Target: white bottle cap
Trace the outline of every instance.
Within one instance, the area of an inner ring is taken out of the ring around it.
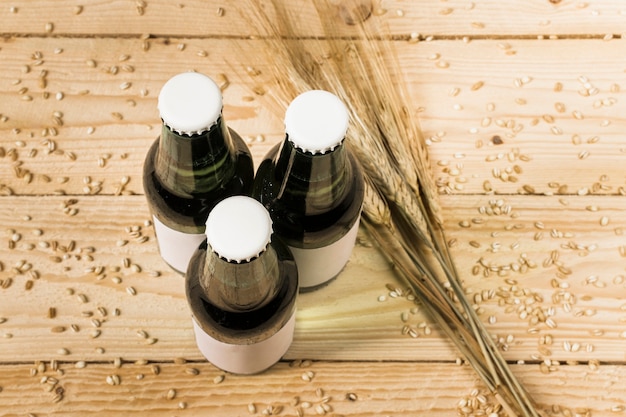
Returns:
[[[203,74],[192,72],[186,72],[174,76],[166,82],[159,93],[158,102],[158,109],[162,120],[172,130],[180,134],[194,134],[204,132],[216,123],[221,114],[223,105],[221,92],[219,86],[210,78]]]
[[[349,119],[348,111],[344,103],[336,96],[329,92],[321,90],[312,90],[301,94],[294,99],[287,108],[285,118],[285,128],[288,138],[297,148],[314,154],[327,152],[332,150],[341,143],[345,136],[347,131]]]
[[[208,243],[213,251],[221,257],[229,261],[238,262],[248,261],[263,252],[270,241],[272,230],[272,223],[269,213],[261,203],[251,197],[243,196],[233,196],[223,200],[211,210],[206,223],[206,234]]]

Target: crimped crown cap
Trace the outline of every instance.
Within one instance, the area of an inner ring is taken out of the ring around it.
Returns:
[[[208,243],[213,251],[219,256],[229,261],[238,263],[249,261],[262,253],[270,242],[272,231],[272,221],[268,212],[262,204],[253,198],[245,196],[233,196],[223,200],[211,210],[206,223],[206,234]]]
[[[349,119],[348,111],[344,103],[336,96],[329,92],[321,90],[312,90],[301,94],[294,99],[287,108],[285,118],[285,129],[289,140],[299,149],[315,154],[321,154],[334,150],[343,140],[347,131]]]
[[[159,93],[158,102],[158,108],[162,120],[170,129],[180,134],[186,134],[190,135],[207,131],[217,122],[222,112],[223,103],[220,89],[212,79],[203,74],[192,72],[185,72],[174,76],[166,82]]]

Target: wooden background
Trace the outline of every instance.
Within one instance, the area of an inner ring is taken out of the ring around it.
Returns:
[[[225,118],[249,143],[257,162],[282,136],[282,119],[268,110],[243,79],[249,66],[264,72],[268,64],[255,58],[260,45],[239,12],[237,1],[161,0],[12,1],[0,4],[0,381],[0,416],[147,415],[151,416],[340,415],[346,416],[463,415],[495,405],[469,367],[461,364],[454,347],[404,293],[393,290],[405,288],[374,246],[362,235],[347,268],[329,287],[300,297],[295,339],[284,361],[261,375],[244,377],[225,374],[207,363],[196,349],[181,277],[169,270],[159,257],[141,184],[141,170],[145,153],[160,131],[155,99],[163,83],[176,73],[194,69],[231,84],[224,90]],[[375,1],[371,25],[384,20],[396,38],[398,60],[430,146],[433,173],[440,188],[446,228],[458,269],[489,330],[545,416],[611,416],[626,413],[626,237],[626,136],[626,6],[619,1],[599,0],[475,0]],[[320,30],[308,1],[288,2],[299,17],[304,37]]]

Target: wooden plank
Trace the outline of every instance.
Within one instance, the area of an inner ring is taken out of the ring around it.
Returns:
[[[479,309],[484,308],[483,316],[486,321],[494,320],[495,327],[491,328],[511,350],[534,344],[535,352],[525,352],[527,358],[537,359],[552,355],[565,360],[583,356],[588,359],[613,351],[615,360],[620,360],[623,314],[610,318],[611,313],[623,310],[624,260],[623,233],[626,218],[622,215],[623,209],[615,209],[623,204],[622,197],[571,197],[567,198],[515,196],[489,197],[476,196],[472,205],[472,198],[450,197],[448,210],[444,214],[449,237],[453,245],[454,258],[470,294]]]
[[[1,92],[3,120],[0,124],[0,144],[8,154],[13,148],[24,172],[17,178],[13,171],[13,157],[2,158],[1,183],[19,193],[36,194],[64,191],[69,194],[85,194],[85,176],[102,183],[102,193],[114,193],[122,177],[129,176],[131,180],[125,191],[138,193],[142,191],[140,174],[147,149],[160,133],[160,122],[155,102],[164,81],[180,71],[202,70],[217,80],[224,73],[229,73],[235,59],[239,59],[237,43],[230,41],[219,41],[227,55],[207,58],[197,54],[204,48],[201,40],[179,40],[188,47],[181,52],[175,44],[165,44],[164,39],[158,40],[148,53],[142,52],[140,41],[112,39],[26,39],[12,38],[0,51],[2,58]],[[267,133],[267,124],[277,125],[270,114],[259,105],[247,87],[240,83],[225,90],[225,115],[228,122],[255,148],[257,159],[267,151],[272,142],[259,141],[259,134]],[[48,73],[45,88],[39,83],[42,70]],[[100,166],[99,161],[104,155],[106,166]],[[54,114],[62,114],[61,120],[55,120]],[[54,142],[54,152],[50,152],[50,142]],[[26,173],[33,174],[31,184]],[[74,154],[75,158],[68,158],[68,153]],[[39,54],[42,60],[32,59]]]
[[[569,2],[539,0],[502,2],[496,0],[443,2],[436,0],[405,2],[398,0],[373,2],[375,19],[384,19],[393,35],[406,35],[417,33],[427,36],[467,36],[471,37],[500,36],[566,36],[622,34],[624,9],[618,2],[608,0]],[[241,15],[242,3],[228,0],[169,2],[165,0],[135,1],[82,1],[79,7],[76,2],[63,0],[52,3],[44,0],[31,1],[16,1],[0,9],[1,33],[8,33],[62,36],[77,35],[135,36],[145,34],[204,37],[229,36],[243,37],[253,33]],[[294,13],[295,26],[307,36],[321,33],[318,18],[309,2],[299,0],[285,3]]]
[[[0,354],[5,361],[19,357],[26,361],[49,357],[67,360],[62,349],[67,347],[72,357],[95,360],[119,356],[131,359],[147,358],[164,360],[176,356],[200,358],[195,345],[184,293],[183,278],[168,269],[158,255],[151,228],[143,225],[148,216],[144,196],[128,197],[82,197],[70,206],[79,211],[74,217],[64,214],[67,197],[49,197],[43,205],[38,198],[5,198],[1,213],[6,247],[16,240],[13,250],[2,250],[3,282],[11,278],[12,284],[2,291],[1,316],[7,319],[1,326],[2,333]],[[385,284],[394,281],[388,266],[372,248],[361,247],[357,251],[345,273],[323,292],[300,296],[301,322],[297,331],[306,335],[300,352],[290,355],[317,356],[314,350],[305,347],[312,341],[316,350],[328,333],[342,341],[334,347],[324,347],[322,355],[353,357],[356,353],[342,348],[359,345],[365,337],[374,343],[361,349],[363,357],[373,353],[386,335],[400,336],[400,322],[387,326],[390,318],[397,319],[397,305],[378,307],[377,297],[385,291]],[[140,230],[150,241],[140,243],[126,231],[128,227]],[[364,321],[365,328],[356,328],[347,334],[342,330],[354,320]],[[144,330],[159,342],[150,345],[151,340],[137,336],[138,330]],[[365,275],[363,290],[355,291],[354,282]],[[141,273],[124,264],[125,259],[141,268]],[[55,319],[48,318],[49,307],[57,309]],[[128,286],[138,291],[135,297],[127,293]],[[33,281],[33,287],[26,292],[25,287],[27,280]],[[11,268],[24,262],[28,265],[16,271]],[[66,330],[58,334],[52,329],[60,325]],[[104,307],[109,314],[103,317],[98,307]],[[119,242],[125,240],[130,242],[122,247]],[[79,332],[73,331],[72,325],[78,326]],[[105,347],[105,352],[100,354],[99,347]],[[99,321],[94,328],[93,318]],[[113,314],[119,308],[119,317]]]
[[[561,41],[516,41],[509,44],[515,55],[507,55],[498,42],[478,41],[464,45],[456,43],[431,44],[412,54],[399,52],[401,65],[415,101],[425,109],[420,115],[425,133],[432,142],[431,151],[437,177],[445,192],[483,193],[485,180],[496,193],[558,193],[571,194],[591,192],[615,193],[625,184],[619,174],[626,150],[623,139],[624,124],[623,75],[624,62],[621,58],[613,64],[609,63],[612,47],[619,48],[625,44],[600,41],[565,40]],[[443,61],[446,67],[434,69]]]
[[[196,348],[183,289],[183,278],[169,270],[158,256],[152,231],[144,222],[149,218],[144,196],[97,196],[61,197],[19,197],[3,197],[0,209],[0,257],[3,267],[0,277],[6,287],[0,291],[0,343],[0,361],[69,360],[109,361],[118,356],[128,359],[170,360],[174,357],[202,359]],[[572,196],[565,207],[559,197],[519,196],[449,196],[444,198],[446,229],[452,244],[454,258],[469,295],[490,331],[498,338],[508,360],[538,361],[542,359],[623,361],[624,287],[625,283],[623,231],[626,227],[626,202],[622,197]],[[362,236],[347,267],[338,278],[322,290],[300,295],[295,339],[286,359],[455,361],[457,351],[407,295],[392,294],[387,285],[404,290],[406,286],[395,277],[392,270],[366,236]],[[408,325],[418,336],[416,340],[403,330]],[[65,206],[78,210],[76,215],[66,214]],[[49,318],[49,307],[55,308],[54,318]],[[127,292],[130,286],[137,291],[134,296]],[[137,234],[150,240],[140,243]],[[148,333],[148,339],[137,333],[142,330]]]
[[[421,415],[426,413],[433,416],[468,415],[470,411],[461,403],[484,402],[475,408],[485,410],[496,405],[494,398],[478,383],[471,369],[452,364],[422,363],[341,363],[315,362],[303,367],[282,362],[263,374],[252,376],[226,375],[204,362],[175,365],[170,363],[158,364],[160,372],[156,376],[152,370],[153,364],[140,365],[125,363],[118,369],[110,363],[88,364],[81,370],[71,363],[58,364],[60,373],[53,371],[47,362],[45,371],[29,376],[36,365],[5,365],[1,366],[3,390],[0,397],[5,415],[21,415],[78,416],[88,414],[97,416],[138,413],[151,416],[192,415],[229,416],[264,415],[296,415],[299,409],[305,416],[323,415],[352,416],[400,415]],[[602,366],[597,370],[584,366],[561,366],[552,373],[542,374],[536,366],[515,366],[511,367],[537,402],[538,411],[547,415],[619,415],[626,405],[623,396],[626,382],[626,368],[617,366]],[[119,377],[120,385],[109,385],[106,378]],[[55,403],[57,388],[63,390],[63,398]],[[304,381],[301,376],[311,371],[312,381]],[[188,368],[200,371],[196,376],[187,373]],[[224,376],[223,381],[216,385],[214,378]],[[329,412],[319,408],[325,404]],[[248,407],[251,403],[254,407],[251,413]]]
[[[168,77],[183,70],[199,70],[219,79],[224,73],[231,83],[225,91],[226,120],[248,140],[257,162],[282,136],[282,117],[250,90],[266,85],[267,63],[257,54],[262,44],[247,37],[250,31],[232,1],[86,1],[78,14],[75,2],[33,0],[0,7],[0,195],[0,213],[0,401],[4,415],[99,415],[140,413],[154,415],[250,415],[248,404],[255,404],[255,414],[296,414],[300,405],[304,415],[466,415],[458,401],[477,400],[482,389],[470,367],[456,365],[456,350],[408,296],[404,285],[363,232],[347,268],[326,288],[300,297],[295,340],[284,360],[265,374],[247,377],[223,374],[205,361],[196,349],[183,290],[183,278],[169,270],[158,256],[141,185],[141,168],[146,150],[158,134],[157,92]],[[420,113],[441,193],[447,236],[469,297],[519,377],[546,415],[613,415],[624,411],[624,310],[626,209],[624,199],[624,72],[623,7],[615,1],[571,2],[536,0],[522,2],[410,1],[392,0],[376,6],[387,11],[368,23],[384,20],[399,39],[417,35],[431,42],[396,41],[403,81]],[[295,23],[306,37],[320,33],[308,1],[289,2],[296,12]],[[245,66],[259,68],[263,75],[249,79]]]
[[[618,41],[586,40],[514,40],[506,50],[497,39],[471,42],[437,41],[414,44],[399,42],[395,45],[414,106],[421,107],[420,122],[429,141],[434,173],[444,193],[465,194],[485,193],[485,180],[496,193],[576,194],[581,193],[617,194],[625,192],[621,169],[626,153],[622,133],[626,129],[623,78],[626,43]],[[145,153],[160,129],[155,100],[163,83],[177,72],[196,69],[216,78],[225,73],[231,82],[225,92],[225,116],[229,124],[248,140],[257,163],[269,148],[282,138],[282,115],[272,110],[265,99],[250,92],[256,84],[269,88],[263,79],[269,72],[267,64],[256,54],[261,45],[252,41],[212,40],[210,58],[198,56],[198,51],[209,46],[201,39],[180,39],[187,47],[183,52],[163,38],[155,39],[148,53],[141,50],[141,42],[133,39],[71,39],[9,38],[0,49],[0,96],[1,100],[0,144],[6,152],[16,150],[22,174],[16,177],[12,158],[0,158],[0,183],[20,194],[47,194],[63,190],[69,194],[87,194],[99,188],[85,189],[85,176],[102,183],[102,193],[113,194],[124,176],[130,176],[127,192],[141,193],[141,169]],[[250,63],[264,73],[259,81],[246,75],[245,66]],[[59,150],[48,155],[49,140],[54,141]],[[45,88],[39,84],[41,70],[47,71]],[[63,115],[61,127],[53,116],[56,111]],[[131,64],[133,72],[123,71],[122,66]],[[90,68],[87,62],[93,59],[97,68]],[[67,158],[67,152],[72,152],[77,160]],[[30,56],[41,52],[41,61]],[[116,75],[109,72],[112,67],[118,67]],[[104,155],[106,167],[98,165]],[[34,176],[28,184],[28,171]]]

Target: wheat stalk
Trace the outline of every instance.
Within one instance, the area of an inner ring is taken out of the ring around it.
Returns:
[[[452,341],[509,415],[538,416],[531,399],[511,371],[465,295],[442,228],[442,218],[424,139],[401,83],[391,73],[390,68],[399,68],[389,38],[379,26],[373,31],[359,22],[365,15],[362,2],[343,1],[338,8],[327,0],[314,1],[324,33],[324,38],[312,40],[298,38],[298,31],[290,24],[294,21],[280,0],[271,0],[271,10],[256,0],[248,0],[241,12],[265,43],[260,53],[273,71],[272,77],[275,81],[272,98],[277,114],[282,115],[289,102],[300,93],[312,89],[325,89],[339,96],[347,105],[353,122],[347,137],[347,143],[361,162],[367,185],[363,214],[364,224],[383,252],[394,264],[395,268],[411,287],[431,317]],[[337,11],[354,23],[358,36],[352,40],[337,32]]]

